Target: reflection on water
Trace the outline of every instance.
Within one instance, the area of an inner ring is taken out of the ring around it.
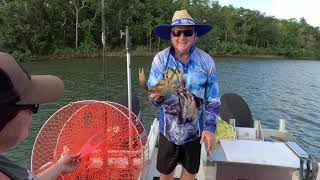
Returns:
[[[253,114],[254,119],[260,120],[264,128],[278,128],[278,119],[286,119],[286,128],[297,137],[299,141],[303,145],[320,160],[320,70],[320,61],[290,60],[283,60],[239,59],[217,58],[216,63],[221,94],[229,92],[234,92],[239,94],[247,101]],[[39,130],[45,121],[57,110],[70,102],[88,99],[104,100],[105,86],[106,88],[106,99],[111,100],[125,90],[127,84],[126,65],[125,58],[117,58],[113,57],[107,59],[106,66],[106,74],[104,77],[102,59],[89,59],[45,61],[26,63],[22,64],[33,74],[53,74],[62,78],[65,83],[65,94],[58,102],[42,105],[40,108],[40,112],[34,116],[30,129],[29,138],[13,149],[6,153],[10,158],[21,165],[28,167],[30,166],[30,159],[33,142]],[[147,75],[149,73],[152,57],[132,57],[132,85],[140,100],[140,106],[144,115],[143,123],[148,131],[154,117],[158,116],[158,110],[152,107],[148,101],[146,95],[138,86],[138,68],[143,66]]]

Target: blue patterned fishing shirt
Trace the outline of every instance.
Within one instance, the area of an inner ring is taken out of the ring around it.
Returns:
[[[160,52],[154,57],[147,84],[149,88],[154,86],[161,80],[166,78],[165,72],[169,70],[175,73],[177,68],[182,72],[186,88],[193,94],[198,111],[196,115],[195,119],[183,119],[181,115],[181,107],[179,103],[179,99],[177,95],[172,95],[166,96],[162,101],[154,101],[153,99],[149,98],[153,105],[160,107],[160,133],[164,135],[170,142],[180,145],[196,139],[200,137],[203,130],[215,132],[216,128],[216,121],[219,114],[220,104],[219,92],[215,66],[214,61],[207,53],[193,45],[190,51],[190,57],[186,65],[184,64],[177,59],[174,55],[174,48],[171,46]]]

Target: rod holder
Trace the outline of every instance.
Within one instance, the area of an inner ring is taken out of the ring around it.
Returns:
[[[285,119],[279,119],[279,131],[286,132],[285,121]]]
[[[235,128],[236,126],[236,119],[232,118],[230,119],[229,120],[229,124]]]

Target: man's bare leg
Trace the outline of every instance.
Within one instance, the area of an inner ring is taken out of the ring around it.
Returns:
[[[164,174],[160,173],[160,180],[173,180],[174,178],[174,170],[172,173],[168,174]]]
[[[195,178],[196,174],[190,174],[184,167],[181,173],[180,180],[195,180]]]

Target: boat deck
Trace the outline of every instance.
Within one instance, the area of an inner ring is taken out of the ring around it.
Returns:
[[[244,140],[239,139],[231,141],[223,141],[216,145],[214,152],[209,157],[207,154],[205,144],[202,145],[200,166],[199,171],[195,178],[198,180],[221,180],[230,179],[234,180],[238,179],[251,180],[255,179],[264,180],[274,179],[277,180],[299,180],[300,178],[299,172],[300,162],[299,158],[285,145],[279,142],[269,142],[253,140]],[[160,175],[156,168],[156,162],[158,150],[157,143],[159,131],[159,122],[155,119],[151,127],[148,139],[149,141],[149,162],[140,179],[151,180],[158,180]],[[264,136],[280,139],[286,141],[295,139],[288,132],[280,132],[276,130],[263,130]],[[311,167],[313,176],[316,180],[320,180],[320,174],[319,169],[320,163],[314,162],[315,166]],[[174,180],[176,180],[180,177],[182,166],[178,165],[175,170]],[[303,167],[304,171],[307,168],[305,163]]]

